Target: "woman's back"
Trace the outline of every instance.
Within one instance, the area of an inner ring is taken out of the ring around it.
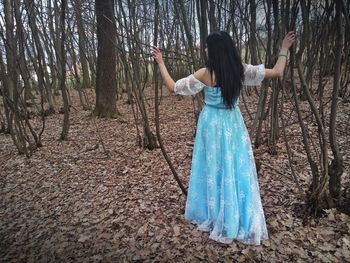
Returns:
[[[268,238],[264,213],[260,196],[259,188],[253,153],[247,129],[237,103],[242,85],[253,86],[260,85],[264,77],[276,77],[282,75],[285,65],[285,54],[281,54],[274,68],[266,70],[263,64],[256,66],[242,64],[241,59],[230,36],[224,32],[214,32],[207,37],[206,41],[207,65],[193,74],[174,82],[166,68],[159,49],[154,49],[154,57],[158,64],[167,88],[176,94],[183,95],[193,95],[203,90],[205,95],[205,104],[198,119],[192,159],[191,173],[185,212],[185,218],[189,221],[198,225],[198,229],[211,232],[209,238],[225,243],[230,243],[234,240],[238,240],[244,243],[259,245],[261,241]],[[284,41],[284,48],[288,48],[294,41],[294,35],[289,33]]]

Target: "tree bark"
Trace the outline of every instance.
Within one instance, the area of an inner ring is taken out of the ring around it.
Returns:
[[[206,61],[205,45],[205,41],[208,34],[208,28],[207,23],[208,25],[207,15],[207,11],[208,5],[207,1],[199,0],[197,0],[197,14],[199,26],[200,38],[200,43],[201,57],[202,57],[201,61],[204,62]]]
[[[333,155],[333,159],[329,168],[329,185],[330,193],[333,199],[339,204],[341,193],[341,176],[343,173],[344,168],[342,155],[339,149],[336,132],[336,119],[338,104],[338,95],[340,86],[341,70],[342,36],[343,38],[342,29],[342,20],[341,7],[342,5],[341,0],[336,0],[336,20],[337,28],[336,26],[335,49],[335,67],[333,87],[330,120],[330,124],[329,133],[330,143]]]
[[[255,0],[251,0],[249,1],[250,5],[250,14],[251,18],[250,29],[249,44],[251,56],[251,64],[255,65],[258,64],[257,45],[256,36],[255,38],[256,30],[256,10],[257,6]]]
[[[97,34],[98,46],[96,78],[96,102],[94,112],[94,116],[112,118],[119,114],[117,110],[116,103],[116,49],[114,10],[114,0],[95,0],[95,8],[97,24]]]
[[[61,61],[61,68],[60,73],[61,71],[60,88],[62,93],[63,103],[64,117],[62,130],[60,138],[62,140],[67,140],[68,138],[69,124],[69,108],[68,93],[66,85],[66,62],[65,41],[66,37],[65,32],[66,31],[65,24],[66,2],[66,0],[61,0],[61,16],[60,20],[61,30],[61,39],[60,44],[61,58],[60,63]]]
[[[89,73],[87,56],[86,45],[86,39],[84,27],[81,14],[82,12],[81,4],[81,0],[75,0],[74,8],[75,10],[77,22],[77,28],[79,39],[79,43],[78,41],[79,47],[79,55],[81,64],[83,79],[82,83],[82,87],[83,89],[90,88],[91,84],[90,81],[90,77]]]

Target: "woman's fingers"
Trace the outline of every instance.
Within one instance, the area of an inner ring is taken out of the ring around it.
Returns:
[[[293,31],[289,31],[285,36],[282,42],[282,47],[289,49],[291,46],[295,41],[295,32]]]
[[[287,38],[291,40],[294,39],[295,39],[295,35],[294,31],[290,31],[289,33],[288,31]]]
[[[160,52],[159,48],[155,47],[150,48],[152,49],[152,53],[160,53]]]
[[[151,48],[151,53],[153,56],[157,54],[158,53],[160,52],[154,47]]]
[[[157,60],[161,55],[161,53],[159,49],[158,48],[152,47],[151,53],[153,57],[153,58]]]
[[[286,38],[286,40],[292,44],[295,40],[295,35],[294,31],[289,31],[291,32],[288,32],[285,38]]]
[[[152,56],[154,59],[159,65],[160,62],[161,64],[163,60],[162,58],[162,54],[159,48],[155,47],[151,47],[151,52]]]

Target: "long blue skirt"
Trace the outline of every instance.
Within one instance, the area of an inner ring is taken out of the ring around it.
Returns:
[[[249,135],[238,105],[230,110],[205,105],[199,117],[193,153],[188,195],[186,203],[185,218],[192,223],[196,224],[199,230],[211,232],[209,238],[222,243],[231,243],[234,239],[247,244],[260,245],[261,241],[268,238],[266,224],[260,194],[254,158]]]

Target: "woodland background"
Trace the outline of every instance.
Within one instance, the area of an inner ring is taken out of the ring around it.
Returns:
[[[350,98],[350,2],[342,0],[331,1],[183,0],[176,1],[118,0],[57,0],[3,0],[0,5],[0,230],[0,258],[6,262],[82,262],[173,262],[233,262],[350,262],[350,191],[349,168]],[[258,170],[261,194],[270,238],[260,246],[247,246],[237,242],[227,246],[209,240],[207,233],[199,232],[183,218],[185,196],[188,180],[196,121],[203,103],[201,95],[193,97],[170,96],[164,89],[150,54],[151,45],[162,48],[168,69],[176,80],[205,65],[204,44],[207,34],[217,30],[225,30],[232,35],[244,62],[254,64],[264,63],[266,67],[273,67],[283,37],[290,29],[296,32],[297,40],[291,49],[284,77],[278,80],[264,81],[261,87],[243,88],[240,106],[250,133]]]

